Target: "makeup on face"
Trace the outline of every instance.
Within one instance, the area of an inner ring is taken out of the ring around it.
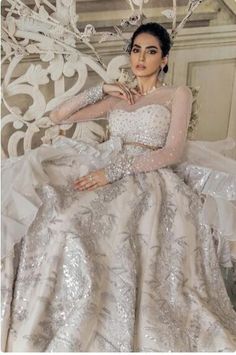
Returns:
[[[156,38],[149,34],[145,33],[138,35],[135,40],[131,52],[131,64],[134,74],[138,75],[140,74],[141,76],[146,75],[145,73],[149,74],[157,71],[160,66],[162,59],[162,53],[159,42]]]
[[[133,49],[132,47],[132,52],[135,53],[139,53],[142,49],[146,49],[145,50],[147,53],[155,55],[160,49],[159,49],[155,46],[154,45],[148,46],[141,46],[137,44],[134,44]]]
[[[136,65],[136,69],[140,70],[144,70],[146,69],[146,65],[143,63],[145,59],[146,54],[155,55],[158,53],[158,49],[157,47],[152,45],[153,46],[141,46],[137,44],[135,44],[132,49],[132,52],[135,53],[139,54],[140,58],[139,56],[138,64]],[[143,52],[144,50],[144,54]]]

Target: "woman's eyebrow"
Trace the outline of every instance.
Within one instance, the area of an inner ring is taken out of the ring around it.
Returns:
[[[144,47],[148,49],[153,48],[158,49],[156,46],[152,45],[150,46]],[[137,44],[134,44],[134,48],[135,47],[141,48],[141,46]]]

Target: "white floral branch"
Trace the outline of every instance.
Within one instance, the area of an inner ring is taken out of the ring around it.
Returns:
[[[143,4],[148,2],[148,0],[128,0],[132,13],[130,17],[121,21],[120,27],[114,26],[115,32],[97,32],[93,25],[87,24],[82,34],[78,29],[76,23],[78,16],[75,12],[74,0],[71,1],[69,6],[70,20],[69,26],[64,26],[47,12],[41,4],[44,4],[54,11],[57,9],[46,0],[35,0],[36,7],[37,11],[31,9],[20,0],[7,0],[11,6],[5,19],[2,26],[3,32],[3,37],[2,41],[4,50],[7,56],[2,59],[4,61],[13,55],[28,55],[34,53],[40,54],[41,59],[43,59],[43,53],[48,53],[48,45],[45,49],[42,44],[47,36],[48,42],[52,44],[52,52],[59,54],[71,54],[75,52],[80,53],[76,45],[76,41],[82,42],[91,50],[95,57],[94,59],[106,70],[106,66],[96,49],[91,43],[91,38],[100,37],[99,43],[109,40],[115,40],[119,39],[127,43],[127,41],[122,32],[127,26],[136,26],[142,23],[145,18],[143,11]],[[204,0],[189,0],[187,13],[177,27],[176,25],[177,5],[175,0],[173,0],[173,9],[168,9],[162,12],[167,18],[173,19],[171,35],[173,41],[178,32],[185,24],[194,11],[200,4]],[[34,32],[34,36],[30,37],[26,35],[25,31]],[[44,37],[35,36],[36,32],[40,32]],[[25,39],[21,42],[17,39],[21,36]],[[29,44],[29,40],[35,42],[39,43]],[[12,15],[18,15],[17,19]]]
[[[206,0],[189,0],[188,6],[187,8],[187,12],[185,16],[177,26],[176,23],[176,17],[177,11],[176,0],[173,0],[173,14],[174,12],[173,19],[173,25],[171,34],[172,40],[173,41],[176,36],[181,28],[183,28],[185,24],[199,5]]]

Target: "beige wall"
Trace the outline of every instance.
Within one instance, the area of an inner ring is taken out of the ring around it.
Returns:
[[[236,104],[235,100],[236,80],[236,24],[229,26],[217,26],[208,28],[186,29],[183,30],[170,56],[170,62],[171,72],[169,78],[170,82],[174,84],[186,83],[187,85],[200,87],[198,100],[199,106],[199,123],[198,128],[194,136],[195,139],[212,140],[224,139],[229,136],[236,139]]]

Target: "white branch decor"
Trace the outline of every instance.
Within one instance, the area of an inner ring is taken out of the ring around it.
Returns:
[[[4,54],[2,61],[7,67],[2,86],[2,96],[4,104],[9,112],[2,119],[2,132],[6,131],[10,123],[11,127],[7,145],[4,150],[4,156],[15,156],[19,155],[18,149],[19,143],[23,143],[23,151],[32,149],[34,137],[38,135],[43,143],[49,143],[63,131],[71,132],[72,125],[65,125],[61,127],[53,126],[48,117],[49,112],[56,106],[67,98],[73,96],[83,89],[87,79],[89,67],[94,71],[105,81],[109,82],[118,81],[131,81],[129,75],[122,67],[128,64],[128,58],[125,54],[114,58],[106,65],[96,49],[96,44],[109,40],[118,40],[127,41],[122,32],[128,27],[140,25],[146,18],[143,12],[144,5],[149,0],[127,0],[130,6],[131,14],[128,19],[123,19],[120,24],[114,27],[114,32],[97,32],[93,24],[87,24],[82,32],[78,28],[79,16],[76,12],[76,0],[56,0],[55,6],[48,0],[36,0],[33,8],[28,7],[22,0],[7,0],[9,6],[6,10],[6,15],[2,21],[2,46]],[[171,34],[173,39],[184,25],[201,1],[193,0],[189,2],[186,15],[180,24],[176,27],[176,1],[173,1],[173,9],[163,13],[174,20]],[[92,122],[73,126],[72,139],[86,135],[97,136],[102,135],[102,129],[100,125]],[[13,75],[16,69],[25,57],[32,55],[37,55],[42,64],[31,64],[24,73],[13,80]],[[10,97],[24,94],[28,96],[32,102],[24,113],[16,103],[12,106],[9,102]],[[55,96],[47,102],[43,93],[43,87],[53,82]],[[66,90],[65,78],[78,78],[70,88]],[[79,44],[83,44],[90,50],[91,56],[81,52]]]

